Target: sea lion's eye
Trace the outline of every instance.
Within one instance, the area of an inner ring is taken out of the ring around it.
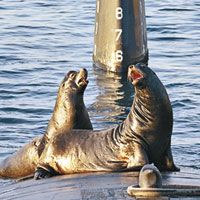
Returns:
[[[71,73],[69,77],[72,79],[76,76],[75,75],[74,73]]]

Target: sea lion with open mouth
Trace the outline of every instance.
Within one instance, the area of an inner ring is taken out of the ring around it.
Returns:
[[[81,130],[71,130],[58,134],[50,140],[49,145],[43,152],[40,158],[37,169],[35,173],[35,179],[44,178],[59,174],[64,174],[101,171],[115,171],[138,170],[142,168],[145,164],[154,163],[160,170],[171,171],[175,171],[179,170],[174,164],[171,151],[171,139],[173,120],[172,108],[166,91],[162,83],[153,71],[143,63],[140,63],[135,66],[131,65],[128,72],[128,77],[135,89],[135,94],[132,107],[125,121],[116,127],[111,129],[99,131]]]
[[[9,178],[18,178],[34,174],[38,163],[39,157],[44,149],[47,145],[49,140],[55,135],[64,131],[72,129],[92,129],[92,125],[87,111],[83,99],[83,95],[88,83],[87,76],[87,69],[81,69],[80,72],[73,71],[69,71],[64,78],[60,85],[58,92],[53,114],[50,120],[45,134],[38,137],[26,145],[10,156],[6,158],[0,162],[0,177]]]

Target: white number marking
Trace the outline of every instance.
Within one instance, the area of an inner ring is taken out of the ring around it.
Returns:
[[[122,29],[116,29],[115,31],[117,34],[116,41],[118,41],[122,33]]]
[[[96,26],[95,31],[96,36],[98,32],[98,22],[96,22],[96,24],[95,28]]]
[[[96,43],[94,46],[94,56],[96,56]]]
[[[96,8],[98,14],[99,12],[99,0],[97,2],[97,10]]]
[[[116,53],[116,61],[118,62],[122,62],[123,60],[123,54],[122,50],[117,50]]]
[[[117,7],[116,10],[116,18],[117,20],[121,20],[123,17],[123,9],[121,7]]]

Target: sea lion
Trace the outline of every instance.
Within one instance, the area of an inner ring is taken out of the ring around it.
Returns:
[[[140,188],[161,188],[162,186],[162,177],[160,172],[157,167],[152,164],[146,164],[148,165],[144,165],[140,171],[139,176],[139,184]]]
[[[53,114],[46,131],[39,146],[39,154],[40,156],[44,148],[49,141],[54,135],[62,132],[67,130],[76,129],[84,129],[93,130],[92,125],[87,111],[83,99],[83,94],[88,83],[87,76],[88,73],[86,69],[81,69],[80,72],[71,71],[67,73],[64,79],[61,83],[59,89]]]
[[[74,128],[79,129],[92,129],[92,125],[87,111],[83,99],[83,95],[88,83],[87,76],[87,69],[81,69],[80,72],[70,71],[66,74],[63,80],[60,85],[58,92],[53,114],[50,120],[45,134],[38,137],[20,149],[12,155],[6,158],[0,162],[0,176],[8,178],[18,178],[30,175],[33,175],[36,169],[40,155],[50,139],[53,136],[64,131],[69,130]]]
[[[146,164],[153,163],[161,170],[165,170],[174,171],[178,170],[173,161],[171,150],[171,139],[173,120],[172,108],[166,91],[162,83],[153,71],[146,65],[141,63],[140,63],[135,66],[133,65],[129,66],[128,76],[132,84],[135,88],[135,94],[132,107],[125,121],[118,125],[117,127],[106,130],[97,131],[83,130],[71,130],[58,134],[50,140],[48,148],[46,148],[40,158],[35,175],[35,179],[38,179],[52,176],[58,174],[64,174],[101,171],[114,171],[137,170],[141,169]]]

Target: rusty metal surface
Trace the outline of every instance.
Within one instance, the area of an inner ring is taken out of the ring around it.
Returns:
[[[59,176],[41,180],[36,181],[32,179],[15,183],[1,187],[0,194],[0,199],[7,200],[15,199],[16,200],[31,200],[35,199],[50,200],[64,200],[68,199],[72,200],[85,199],[83,200],[90,199],[94,200],[101,199],[107,199],[111,200],[118,199],[123,199],[132,200],[137,198],[128,195],[126,191],[128,186],[132,185],[137,184],[138,178],[138,172],[125,172],[123,173],[100,173],[78,174]],[[175,173],[166,173],[162,174],[163,180],[163,184],[172,184],[193,185],[200,186],[200,175],[194,173],[179,172]],[[181,197],[181,199],[200,199],[200,197]],[[177,198],[160,197],[156,199],[175,199]]]

